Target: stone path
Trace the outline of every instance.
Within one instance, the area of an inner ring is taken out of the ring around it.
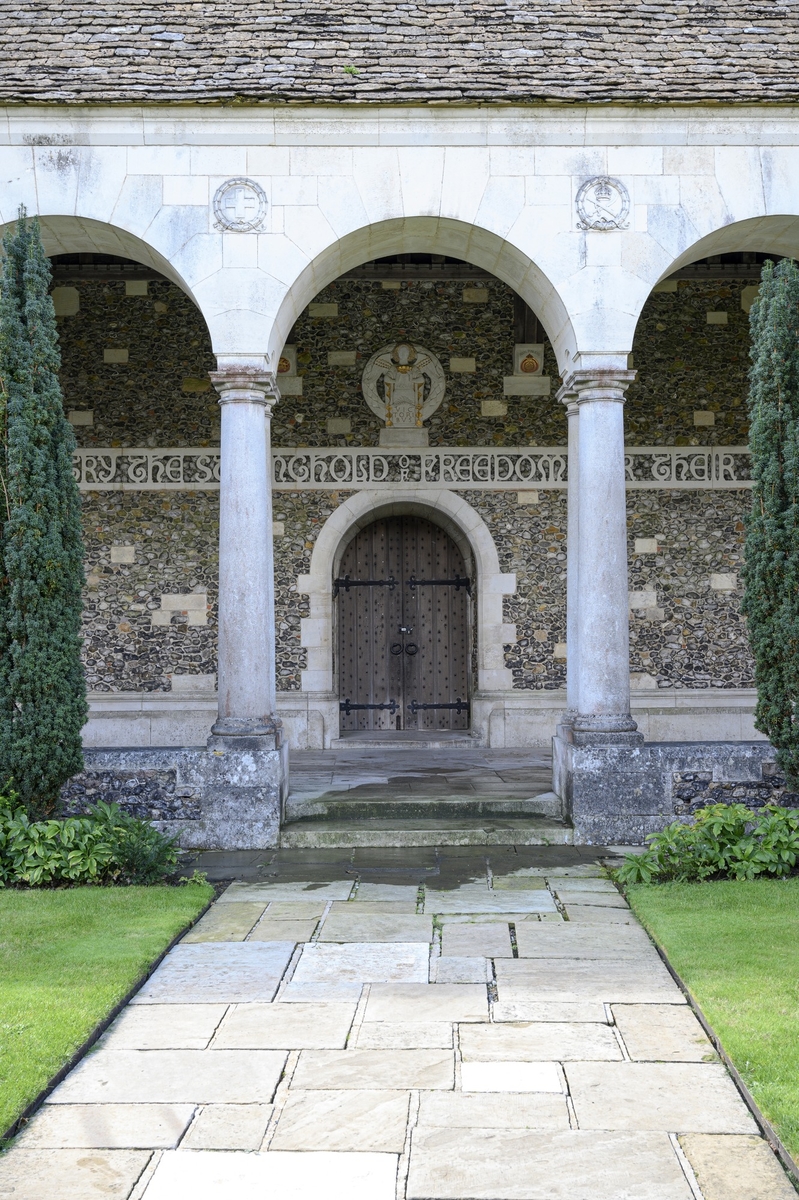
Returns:
[[[283,854],[249,867],[165,960],[97,1046],[55,1091],[0,1164],[0,1195],[19,1200],[406,1200],[787,1200],[795,1194],[654,948],[600,867],[575,850],[515,851],[511,846],[485,855],[385,851],[380,863],[321,851],[309,861]]]

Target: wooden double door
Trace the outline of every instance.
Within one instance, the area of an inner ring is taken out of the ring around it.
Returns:
[[[404,516],[376,520],[357,534],[345,551],[334,587],[338,605],[338,661],[341,730],[466,730],[469,726],[468,686],[470,646],[469,625],[471,586],[460,550],[444,530],[423,518]]]

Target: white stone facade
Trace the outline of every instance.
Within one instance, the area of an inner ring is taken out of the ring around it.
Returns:
[[[94,251],[137,259],[163,273],[194,299],[208,326],[220,369],[214,381],[223,398],[219,729],[269,731],[276,704],[269,640],[273,618],[268,424],[279,357],[296,318],[322,289],[346,271],[383,255],[412,252],[443,254],[468,261],[508,283],[538,315],[554,347],[563,383],[558,397],[570,410],[569,707],[576,729],[592,735],[632,733],[627,642],[628,584],[625,552],[623,403],[635,326],[650,291],[681,267],[707,255],[749,250],[794,255],[799,251],[799,120],[793,108],[423,108],[319,107],[5,109],[0,143],[0,222],[13,222],[20,205],[39,215],[48,253]],[[542,703],[511,692],[501,650],[512,629],[502,622],[502,596],[514,590],[478,515],[445,490],[369,488],[339,507],[318,541],[310,575],[297,586],[312,598],[302,637],[310,655],[301,697],[281,698],[281,708],[295,710],[299,744],[329,744],[334,718],[330,582],[335,556],[359,523],[395,505],[439,512],[477,566],[478,674],[474,730],[493,745],[538,741]],[[645,733],[658,737],[672,719],[649,717]],[[552,733],[558,707],[553,694],[546,720]],[[735,577],[719,575],[713,586],[724,590]],[[742,737],[750,732],[736,705]]]

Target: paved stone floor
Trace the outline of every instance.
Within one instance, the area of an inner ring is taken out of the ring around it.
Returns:
[[[54,1092],[0,1163],[0,1195],[19,1200],[532,1200],[788,1200],[795,1195],[682,995],[623,900],[585,847],[321,851],[202,856],[200,864],[218,878],[236,877],[214,906],[162,963],[96,1047]]]

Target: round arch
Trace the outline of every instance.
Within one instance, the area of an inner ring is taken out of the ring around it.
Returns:
[[[391,515],[418,515],[438,525],[453,538],[476,575],[475,614],[478,667],[477,687],[482,691],[506,689],[512,687],[512,677],[504,662],[504,644],[515,639],[515,627],[503,623],[503,596],[516,591],[516,574],[501,572],[497,550],[488,527],[476,510],[457,494],[441,489],[386,490],[356,492],[336,509],[321,529],[312,553],[309,574],[298,579],[298,591],[309,596],[310,616],[302,624],[302,643],[308,654],[308,668],[303,673],[303,692],[330,693],[333,688],[333,646],[334,642],[332,581],[345,548],[356,533],[374,520]]]
[[[656,282],[661,281],[679,269],[708,256],[741,251],[756,251],[791,257],[799,257],[799,215],[767,215],[730,223],[715,229],[694,241],[681,253],[673,261]]]
[[[486,228],[450,218],[417,216],[391,219],[358,228],[326,246],[303,269],[287,291],[278,309],[272,328],[268,350],[271,361],[276,361],[297,318],[319,292],[343,274],[367,261],[395,254],[410,253],[435,253],[461,259],[492,274],[515,290],[536,313],[544,326],[560,364],[565,364],[576,349],[576,337],[565,305],[555,286],[536,263],[513,243]]]
[[[45,253],[51,257],[58,254],[93,253],[113,255],[134,260],[159,272],[187,294],[196,306],[202,310],[190,286],[171,263],[153,246],[128,230],[102,221],[71,215],[44,215],[38,217]],[[14,221],[0,226],[1,236]]]

